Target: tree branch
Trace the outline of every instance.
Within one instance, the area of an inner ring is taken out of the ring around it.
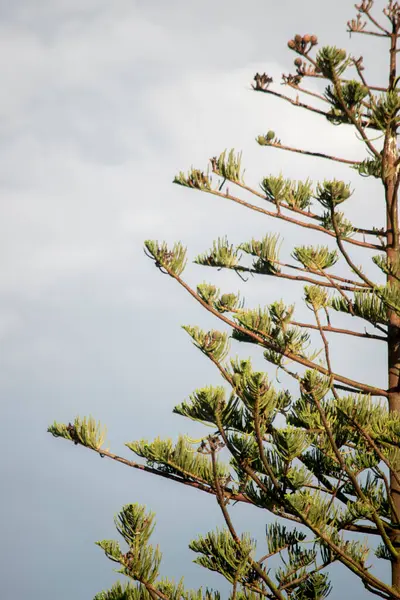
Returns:
[[[322,221],[323,217],[308,210],[301,209],[297,207],[289,205],[290,204],[280,202],[279,207],[314,220]],[[237,186],[249,192],[259,198],[270,203],[276,207],[278,207],[277,203],[273,200],[255,189],[239,181],[235,181],[229,180]],[[380,237],[386,237],[386,233],[387,232],[355,227],[353,229],[354,233],[369,235]],[[382,250],[382,246],[360,242],[356,242],[357,244],[368,248]],[[212,172],[219,176],[221,176],[218,170],[212,167]],[[323,228],[325,233],[332,235],[332,231]],[[354,243],[354,240],[348,239],[349,243]],[[226,193],[221,194],[221,196],[226,198]]]
[[[358,337],[366,338],[371,339],[387,342],[387,337],[373,334],[357,332],[350,330],[338,328],[333,327],[329,325],[330,326],[322,326],[322,330],[327,332],[336,333]],[[311,324],[307,323],[303,323],[295,321],[291,321],[290,324],[298,327],[319,330],[318,326]]]
[[[321,226],[310,223],[306,223],[297,219],[295,219],[281,213],[269,211],[241,199],[229,193],[228,191],[224,193],[210,189],[206,192],[216,196],[230,200],[245,207],[265,215],[280,219],[307,229],[318,231],[335,238],[337,234]],[[375,249],[379,251],[383,251],[382,246],[359,241],[351,238],[344,239],[347,243],[366,248]],[[265,201],[265,197],[261,196]]]
[[[233,526],[228,510],[227,510],[223,495],[218,478],[217,473],[215,455],[215,450],[211,445],[211,455],[217,501],[219,505],[225,521],[233,539],[237,546],[241,547],[241,542]],[[267,586],[278,600],[286,600],[285,596],[279,591],[277,587],[257,562],[249,556],[248,561],[253,569],[254,569]]]
[[[293,99],[289,96],[280,93],[270,89],[253,86],[253,90],[264,93],[273,95],[282,99],[288,102],[294,106],[303,108],[311,112],[327,117],[329,113],[327,113],[322,110],[306,104],[301,102],[297,99],[297,100]]]
[[[297,276],[284,273],[278,271],[274,273],[258,271],[258,270],[248,267],[238,266],[233,267],[224,267],[237,272],[239,272],[263,275],[280,278],[296,281],[306,282],[311,284],[329,288],[331,289],[340,290],[351,292],[363,291],[365,289],[362,287],[354,287],[343,285],[338,285],[332,281],[333,282],[325,282],[317,280],[304,276]]]
[[[172,272],[165,264],[164,267],[170,276],[174,278],[181,286],[207,310],[234,329],[250,337],[260,345],[280,354],[285,357],[306,367],[317,371],[325,375],[330,375],[327,369],[307,359],[284,350],[272,340],[267,340],[259,335],[237,324],[220,313],[200,298],[196,292],[177,275]],[[333,375],[335,380],[355,388],[362,390],[375,396],[388,396],[388,391],[364,384],[335,373]]]
[[[385,37],[391,36],[391,33],[382,26],[372,15],[369,8],[362,2],[360,5],[356,6],[357,9],[369,19],[371,23],[377,27],[383,34]]]
[[[323,158],[329,160],[341,163],[352,165],[359,165],[362,163],[359,161],[355,161],[334,156],[319,152],[309,151],[288,146],[272,141],[265,145],[292,152],[310,156]]]

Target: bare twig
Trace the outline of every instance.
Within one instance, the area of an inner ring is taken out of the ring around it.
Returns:
[[[323,158],[329,160],[346,164],[352,165],[352,166],[362,164],[358,161],[355,161],[331,155],[324,153],[305,150],[284,145],[280,143],[274,142],[272,141],[265,145],[288,151],[295,153],[299,153],[305,155]]]
[[[383,341],[387,342],[387,337],[373,334],[357,332],[350,330],[332,327],[333,326],[322,326],[321,329],[326,332],[343,334],[358,337]],[[291,321],[290,324],[298,327],[319,330],[319,327],[315,325],[307,323],[303,323],[295,321]]]

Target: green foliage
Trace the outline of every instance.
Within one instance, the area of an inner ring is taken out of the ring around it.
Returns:
[[[118,532],[127,544],[131,547],[135,545],[146,545],[148,542],[154,530],[155,524],[154,522],[155,514],[150,512],[146,514],[146,508],[137,504],[127,504],[122,509],[118,515],[114,519],[115,525]]]
[[[287,548],[292,548],[298,546],[300,542],[304,541],[307,537],[304,532],[294,529],[290,531],[287,530],[286,526],[278,522],[274,522],[266,526],[266,534],[269,554],[275,554]]]
[[[165,269],[172,274],[179,277],[183,272],[186,265],[186,250],[181,243],[175,243],[171,251],[169,250],[167,244],[163,241],[160,245],[158,241],[146,240],[145,243],[145,247],[149,256],[154,260],[157,267]]]
[[[218,238],[217,242],[214,241],[212,249],[202,255],[200,255],[193,261],[196,263],[205,266],[232,268],[238,267],[240,256],[234,246],[229,244],[226,238]]]
[[[263,309],[260,307],[256,309],[247,309],[242,311],[238,314],[234,315],[234,320],[242,327],[246,329],[250,332],[256,333],[259,336],[266,338],[270,338],[272,325],[269,311],[265,308]],[[233,339],[241,341],[246,341],[250,343],[259,343],[248,335],[237,330],[233,330],[232,335]]]
[[[268,234],[260,241],[253,239],[249,242],[243,243],[239,246],[239,249],[248,254],[257,257],[252,266],[256,272],[264,274],[275,274],[280,272],[279,263],[279,253],[281,244],[279,234]]]
[[[395,260],[391,260],[384,255],[377,255],[372,258],[373,262],[387,275],[391,275],[400,281],[400,256]]]
[[[117,571],[143,583],[153,584],[158,576],[159,568],[161,560],[161,554],[158,547],[154,548],[148,543],[152,532],[154,528],[154,516],[151,512],[146,514],[145,507],[135,504],[129,504],[124,506],[120,512],[115,518],[115,524],[118,532],[129,546],[129,550],[126,554],[122,554],[118,543],[107,540],[96,542],[104,551],[107,557],[121,564],[121,569]]]
[[[365,159],[358,164],[352,166],[351,168],[355,169],[362,176],[367,177],[371,176],[380,180],[382,176],[382,159],[379,157],[374,157],[370,159]]]
[[[114,584],[110,590],[99,592],[94,598],[94,600],[151,600],[151,597],[148,592],[141,587],[134,586],[129,583],[122,585],[119,581]]]
[[[255,543],[247,534],[243,534],[240,539],[240,545],[233,540],[229,531],[224,529],[223,531],[209,532],[204,537],[200,536],[189,544],[189,548],[200,555],[194,562],[212,571],[216,571],[222,575],[231,583],[235,581],[243,582],[249,572],[251,565],[249,561],[255,550]]]
[[[349,122],[349,119],[344,111],[342,101],[349,111],[357,118],[359,118],[363,111],[363,101],[368,94],[368,89],[362,84],[357,81],[352,80],[340,85],[336,88],[333,86],[329,86],[326,88],[324,96],[330,103],[332,107],[328,115],[328,119],[334,123],[339,124],[345,122]],[[340,92],[338,95],[338,88]]]
[[[272,387],[266,374],[262,372],[253,371],[249,362],[243,370],[234,372],[232,379],[235,390],[242,400],[245,406],[252,414],[256,413],[263,416],[263,418],[267,418],[277,406],[278,399],[278,395],[274,388]],[[232,368],[235,368],[235,363]]]
[[[316,65],[323,76],[332,81],[336,81],[337,78],[342,75],[351,62],[351,58],[347,56],[345,50],[334,47],[325,46],[318,51],[316,58]]]
[[[311,246],[301,246],[295,248],[292,254],[293,258],[300,262],[306,268],[314,270],[321,271],[334,265],[338,260],[338,254],[336,250],[331,251],[327,246],[319,246],[315,247]]]
[[[211,179],[208,174],[204,174],[201,170],[195,169],[192,168],[186,176],[182,171],[174,178],[173,183],[186,187],[192,188],[204,191],[211,191]]]
[[[261,418],[261,422],[273,421],[277,413],[285,410],[290,402],[290,397],[287,391],[277,391],[271,384],[266,373],[253,370],[251,359],[247,360],[231,359],[231,384],[237,396],[239,396],[247,410],[253,417],[256,413]],[[250,431],[254,431],[251,427]]]
[[[282,300],[271,303],[269,309],[270,317],[275,326],[279,329],[286,328],[289,324],[293,316],[294,310],[294,305],[286,306]]]
[[[203,301],[212,306],[215,305],[217,301],[220,294],[220,290],[216,286],[209,284],[204,283],[197,286],[197,293]]]
[[[300,389],[303,398],[314,401],[320,401],[325,398],[331,388],[331,383],[328,377],[324,376],[315,370],[310,369],[305,372],[303,377],[301,380],[301,385]]]
[[[292,426],[289,426],[283,429],[275,429],[273,435],[274,445],[278,454],[281,456],[284,461],[290,462],[302,454],[310,444],[310,439],[307,433]]]
[[[363,568],[365,568],[365,562],[368,557],[370,551],[365,542],[352,541],[346,540],[342,537],[337,540],[337,545],[356,563]]]
[[[337,404],[337,408],[346,418],[350,424],[354,424],[359,428],[361,427],[364,431],[379,443],[384,444],[392,444],[397,447],[400,436],[400,415],[396,413],[389,413],[386,405],[381,402],[374,401],[368,396],[359,396],[355,399],[354,396],[345,396],[340,398]]]
[[[273,145],[278,145],[281,143],[279,138],[276,136],[274,131],[270,130],[265,135],[261,135],[256,138],[257,143],[262,146]]]
[[[209,457],[199,453],[193,448],[183,436],[179,436],[178,442],[175,445],[171,439],[164,440],[157,438],[152,442],[144,440],[126,443],[127,447],[139,456],[146,459],[148,465],[152,466],[156,465],[159,470],[163,472],[176,474],[185,477],[204,481],[211,484],[214,480],[211,462]],[[217,473],[220,478],[226,478],[229,474],[226,466],[219,462],[217,464]]]
[[[123,585],[117,581],[110,590],[101,592],[96,595],[94,600],[152,600],[157,596],[155,591],[159,592],[169,600],[220,600],[220,593],[207,590],[185,590],[182,578],[177,584],[173,581],[168,579],[157,579],[161,560],[161,553],[158,547],[154,549],[149,543],[150,538],[154,529],[154,513],[146,513],[145,507],[135,504],[129,504],[124,506],[114,520],[117,530],[128,546],[129,550],[123,555],[117,542],[108,540],[99,541],[95,543],[103,549],[107,557],[121,565],[121,569],[117,571],[139,582],[135,587],[130,583]]]
[[[308,178],[305,182],[299,181],[295,182],[284,178],[281,173],[278,177],[272,176],[272,175],[263,179],[260,186],[268,199],[276,203],[277,205],[285,203],[292,208],[304,210],[310,206],[313,192],[312,183]]]
[[[197,327],[187,326],[181,327],[191,336],[196,347],[197,347],[207,356],[209,356],[219,362],[223,361],[229,353],[229,343],[228,336],[226,333],[213,330],[206,332]]]
[[[385,306],[400,315],[400,288],[398,282],[390,283],[384,286],[376,286],[375,291]]]
[[[243,308],[244,300],[240,301],[239,295],[236,295],[232,293],[222,294],[218,301],[215,305],[216,310],[221,313],[226,312],[230,312],[244,309]]]
[[[234,329],[232,333],[232,338],[238,341],[259,344],[264,342],[272,344],[272,348],[267,350],[263,355],[271,362],[281,363],[281,355],[286,352],[295,353],[305,357],[306,348],[309,342],[309,335],[307,331],[295,326],[288,326],[288,320],[292,315],[292,308],[287,313],[283,304],[277,303],[273,303],[270,307],[251,309],[244,309],[234,315],[234,320],[243,328],[249,331],[249,334],[239,330]],[[258,340],[251,336],[252,332],[260,339]]]
[[[303,210],[311,206],[312,202],[311,201],[313,191],[312,184],[311,180],[307,179],[306,181],[291,182],[286,196],[286,202],[290,207]]]
[[[123,555],[120,546],[118,542],[113,540],[103,540],[95,543],[99,546],[105,551],[106,556],[115,562],[121,562]]]
[[[318,491],[313,493],[307,490],[302,490],[289,495],[288,498],[291,504],[298,513],[305,515],[307,520],[313,527],[321,532],[329,532],[331,523],[335,521],[337,514],[337,509],[332,503],[330,499]]]
[[[160,593],[165,595],[170,600],[221,600],[219,593],[206,590],[204,593],[201,589],[196,591],[192,590],[185,590],[182,579],[177,585],[174,581],[166,579],[162,579],[153,587]],[[98,593],[93,600],[154,600],[154,593],[152,596],[149,591],[141,585],[133,586],[129,583],[124,587],[118,581],[109,591]]]
[[[315,561],[317,554],[314,550],[303,550],[298,544],[288,550],[288,561],[284,568],[278,568],[276,574],[278,580],[280,585],[290,586],[291,583],[296,580],[300,573],[305,574],[307,567],[311,566]]]
[[[388,127],[393,128],[399,123],[399,118],[398,113],[400,109],[400,98],[397,90],[390,90],[381,95],[381,96],[372,108],[372,119],[374,124],[382,131],[386,131]]]
[[[280,348],[282,352],[286,352],[303,357],[307,356],[306,350],[309,344],[310,338],[309,334],[306,330],[293,326],[280,331],[275,336],[275,342]]]
[[[316,311],[329,306],[330,300],[329,294],[324,287],[314,285],[310,286],[304,286],[304,296],[306,304],[308,307]]]
[[[364,291],[358,291],[354,293],[352,308],[350,308],[348,302],[341,296],[334,296],[331,300],[331,307],[335,310],[346,313],[351,313],[368,321],[373,324],[386,324],[387,320],[387,313],[384,305],[381,299],[376,293],[369,290]]]
[[[336,211],[334,214],[335,222],[336,226],[341,238],[344,239],[350,238],[354,234],[354,230],[352,224],[349,220],[345,218],[343,212]],[[333,231],[336,231],[332,220],[332,216],[330,212],[325,212],[322,217],[321,221],[321,225],[326,229]]]
[[[55,437],[61,437],[65,439],[73,441],[77,444],[81,444],[89,448],[96,450],[100,450],[104,442],[106,434],[106,428],[101,426],[100,421],[98,424],[90,415],[88,418],[84,417],[83,419],[76,417],[73,424],[67,425],[55,422],[46,430]]]
[[[352,194],[350,189],[350,185],[335,179],[333,180],[326,180],[321,184],[317,184],[316,198],[324,208],[329,210],[334,209],[340,204],[349,199]]]
[[[323,573],[314,573],[302,582],[295,591],[292,597],[293,600],[322,600],[330,594],[332,587],[328,580],[327,574]]]
[[[263,597],[285,600],[324,600],[332,590],[325,569],[337,560],[352,570],[371,591],[388,598],[399,594],[373,574],[368,563],[369,545],[354,536],[372,532],[377,542],[376,557],[394,562],[398,548],[399,517],[394,509],[393,479],[400,473],[400,413],[388,410],[387,395],[392,401],[391,390],[376,388],[338,372],[333,359],[329,335],[343,333],[388,341],[392,356],[397,351],[392,337],[397,336],[393,313],[400,315],[400,258],[388,260],[396,226],[389,231],[361,228],[352,224],[339,209],[353,195],[349,184],[337,179],[324,180],[314,187],[310,179],[295,181],[278,174],[262,178],[260,193],[245,184],[241,153],[231,149],[210,160],[212,173],[224,180],[215,186],[209,173],[194,168],[175,177],[174,183],[223,197],[222,187],[226,180],[243,188],[237,192],[275,205],[274,217],[304,226],[337,243],[340,252],[308,240],[293,247],[291,256],[299,265],[280,262],[281,237],[273,232],[234,247],[225,236],[214,241],[211,249],[196,257],[194,263],[215,268],[302,280],[306,276],[293,277],[286,268],[313,274],[303,292],[310,322],[299,322],[294,318],[295,305],[281,300],[246,309],[239,293],[223,293],[214,283],[199,283],[195,291],[180,277],[186,265],[186,249],[179,242],[170,249],[165,242],[146,240],[145,251],[161,271],[175,278],[210,313],[232,327],[232,331],[203,330],[196,326],[183,326],[195,345],[216,366],[229,390],[217,385],[199,388],[174,408],[174,412],[212,428],[212,432],[196,441],[189,438],[141,440],[125,444],[143,461],[139,464],[101,450],[106,432],[91,418],[76,418],[73,424],[53,423],[48,432],[135,467],[216,496],[228,529],[212,531],[190,542],[190,548],[197,553],[196,563],[225,577],[233,585],[230,600],[259,600]],[[303,77],[330,80],[323,96],[310,90],[311,95],[325,102],[325,109],[311,108],[334,124],[355,124],[356,134],[367,148],[370,157],[358,162],[308,149],[283,146],[273,130],[257,138],[258,144],[346,163],[361,175],[382,179],[387,204],[392,189],[398,194],[397,134],[400,104],[397,78],[379,98],[364,84],[362,61],[335,47],[323,47],[313,59],[310,53],[317,44],[316,35],[296,35],[287,45],[296,52],[296,74],[282,77],[299,97],[273,93],[304,109],[310,107],[300,100]],[[185,589],[183,582],[159,578],[161,551],[150,544],[155,517],[137,504],[128,504],[114,520],[127,551],[116,541],[107,539],[97,542],[109,559],[119,565],[119,571],[136,583],[124,586],[119,582],[94,600],[221,600],[218,592]],[[265,527],[268,553],[261,558],[255,558],[256,545],[248,533],[237,533],[233,506],[238,502],[253,505],[282,519]],[[363,283],[359,267],[351,262],[355,243],[358,249],[383,251],[372,259],[387,278],[386,285]],[[228,360],[231,339],[260,346],[265,359],[277,369],[268,373],[239,358]],[[330,322],[333,310],[364,319],[383,334],[339,329]],[[336,264],[341,253],[359,283],[334,275],[335,287],[343,292],[332,297],[327,290],[328,270]],[[271,76],[256,74],[256,90],[270,94]],[[298,385],[297,394],[278,387],[282,375]],[[360,82],[343,78],[349,65],[355,66]],[[400,12],[391,1],[384,15],[398,20]],[[309,354],[310,335],[321,338],[316,351]],[[364,0],[357,10],[368,15],[373,2]],[[351,23],[350,30],[366,32],[359,18]],[[379,149],[367,131],[378,128]],[[297,529],[286,530],[282,518],[295,522]],[[397,219],[396,206],[386,207],[386,214]],[[316,214],[310,210],[313,198],[322,206]],[[280,562],[272,573],[270,558]],[[240,264],[243,253],[246,260],[250,267]],[[257,209],[244,200],[232,199]],[[229,456],[225,465],[219,456]]]
[[[216,310],[221,313],[236,311],[241,310],[243,306],[243,302],[240,301],[239,294],[227,293],[229,294],[220,294],[220,290],[211,284],[204,283],[197,286],[197,293],[202,300],[211,306]]]
[[[382,543],[380,543],[377,548],[375,552],[375,556],[378,558],[390,561],[392,560],[392,557],[386,546]]]
[[[195,391],[189,398],[189,401],[182,403],[174,408],[173,412],[175,413],[206,424],[217,426],[219,420],[226,429],[236,429],[243,431],[245,426],[244,423],[243,409],[240,405],[239,399],[235,394],[231,394],[227,402],[224,388],[210,386]]]
[[[211,159],[213,171],[225,179],[235,183],[243,184],[244,183],[243,179],[244,171],[242,171],[241,164],[242,153],[240,151],[237,155],[232,148],[227,156],[227,149],[217,157]]]

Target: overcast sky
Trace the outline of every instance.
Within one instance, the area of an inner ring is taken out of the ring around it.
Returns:
[[[263,176],[281,171],[294,178],[344,178],[358,186],[349,212],[361,211],[359,225],[378,225],[379,184],[368,185],[347,168],[259,147],[253,139],[272,127],[286,143],[362,159],[366,154],[354,136],[249,88],[256,70],[278,76],[291,70],[293,57],[285,45],[295,33],[316,33],[323,44],[347,45],[357,55],[361,40],[349,39],[344,24],[355,15],[352,2],[240,0],[0,0],[0,203],[0,383],[2,419],[0,562],[3,600],[88,600],[118,578],[94,541],[114,537],[113,516],[127,502],[142,502],[157,513],[156,539],[164,552],[163,573],[177,578],[184,575],[188,585],[219,585],[223,581],[193,564],[188,541],[221,523],[215,500],[129,470],[45,433],[53,419],[66,423],[78,415],[91,414],[107,425],[111,450],[130,455],[123,442],[200,430],[170,411],[198,387],[220,383],[218,376],[179,326],[186,323],[219,328],[172,280],[162,276],[142,253],[144,239],[182,240],[189,248],[190,258],[207,249],[216,237],[227,234],[233,244],[263,235],[278,225],[221,200],[171,185],[174,174],[193,165],[205,169],[208,158],[231,146],[242,151],[248,179],[255,187]],[[217,280],[226,292],[243,289],[250,306],[270,302],[282,296],[290,300],[301,290],[267,279],[243,286],[235,275],[189,266],[187,276],[192,284]],[[384,358],[373,344],[356,366],[351,362],[356,346],[341,348],[343,371],[384,385]],[[234,514],[239,530],[248,530],[262,541],[267,515],[238,507]],[[335,574],[335,599],[354,581],[339,569]],[[288,241],[311,241],[301,233],[279,226]],[[373,59],[370,73],[381,74],[383,63]],[[353,590],[354,598],[366,596],[359,584]],[[250,351],[243,345],[234,349],[246,358]],[[368,48],[385,44],[378,39],[368,40]]]

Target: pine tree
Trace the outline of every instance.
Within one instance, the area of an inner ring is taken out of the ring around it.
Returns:
[[[238,203],[251,210],[325,236],[328,245],[304,245],[293,248],[291,263],[280,259],[280,237],[274,233],[234,246],[222,237],[194,261],[200,265],[235,271],[242,279],[251,274],[305,282],[304,300],[311,322],[296,321],[295,307],[278,300],[267,306],[245,308],[239,295],[204,282],[193,289],[185,282],[186,249],[179,242],[169,248],[165,242],[145,241],[145,251],[161,272],[171,277],[221,323],[222,330],[204,331],[194,326],[184,326],[195,345],[219,370],[224,386],[198,388],[187,400],[174,408],[174,412],[212,427],[198,446],[182,435],[175,444],[172,440],[137,441],[125,445],[143,461],[137,462],[115,455],[103,447],[106,432],[93,418],[77,419],[68,425],[54,423],[48,431],[114,460],[215,496],[227,526],[191,541],[190,547],[198,556],[195,562],[224,576],[232,584],[231,600],[266,598],[300,600],[325,598],[331,589],[326,569],[339,562],[372,593],[384,599],[400,599],[400,273],[398,195],[400,179],[400,158],[397,143],[400,103],[396,62],[400,32],[400,3],[388,0],[381,18],[374,17],[372,0],[362,0],[355,19],[348,22],[348,32],[390,41],[388,86],[378,87],[366,82],[363,61],[334,46],[319,49],[316,35],[296,35],[287,44],[295,54],[295,74],[283,75],[283,85],[295,91],[285,94],[272,89],[272,77],[256,73],[253,88],[327,119],[331,124],[352,126],[363,148],[359,161],[285,145],[272,130],[256,139],[260,145],[346,164],[362,176],[381,180],[385,228],[359,228],[346,217],[342,206],[353,195],[349,184],[335,179],[317,182],[288,180],[283,175],[265,177],[257,190],[244,181],[240,153],[226,151],[211,159],[208,172],[195,169],[177,176],[174,183]],[[186,590],[183,583],[159,578],[160,551],[149,543],[155,517],[140,505],[125,505],[114,521],[127,549],[108,539],[97,543],[129,580],[95,596],[97,600],[182,599],[220,599],[218,592]],[[365,344],[379,343],[383,353],[387,349],[388,385],[362,382],[340,373],[332,363],[329,340],[340,335],[344,343],[355,336]],[[266,549],[257,553],[255,541],[247,534],[238,533],[232,505],[242,502],[266,511]],[[230,338],[262,349],[264,358],[296,385],[294,395],[263,371],[257,371],[250,360],[229,357]],[[381,581],[374,567],[378,560],[390,561],[392,581]],[[335,327],[333,314],[341,312],[354,328]],[[306,89],[304,82],[309,79],[322,86],[320,93]],[[356,265],[353,251],[364,252],[366,267]],[[269,568],[271,556],[282,562],[273,571]],[[347,268],[346,276],[337,274],[339,260]],[[318,342],[312,350],[309,343],[318,335]],[[313,104],[300,100],[308,94]]]

